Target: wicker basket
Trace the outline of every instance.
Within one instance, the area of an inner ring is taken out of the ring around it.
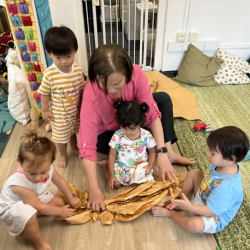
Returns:
[[[8,80],[0,77],[0,85],[2,85],[7,95],[8,93]]]

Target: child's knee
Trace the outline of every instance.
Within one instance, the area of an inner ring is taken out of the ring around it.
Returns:
[[[190,170],[189,173],[191,173],[195,175],[202,174],[200,170],[198,169],[192,169],[194,170]]]
[[[29,220],[27,222],[25,227],[35,223],[37,222],[37,214],[36,213],[32,215],[34,216],[31,216]]]
[[[200,170],[198,169],[192,169],[194,170],[190,170],[187,174],[187,176],[192,177],[194,177],[201,176],[202,178],[202,174]]]
[[[57,198],[59,198],[58,201],[58,206],[60,206],[60,207],[65,205],[65,204],[64,200],[60,197]]]
[[[194,216],[196,217],[189,218],[187,225],[187,229],[192,232],[196,233],[200,233],[204,231],[205,227],[205,225],[203,219],[199,216]]]
[[[61,197],[57,196],[54,196],[53,201],[49,202],[53,204],[52,205],[60,207],[65,205],[64,201]]]

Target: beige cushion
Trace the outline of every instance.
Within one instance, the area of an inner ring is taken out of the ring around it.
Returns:
[[[161,73],[157,71],[146,71],[148,72],[144,72],[147,78],[149,85],[154,85],[154,83],[157,83],[157,86],[153,86],[154,93],[155,92],[164,92],[168,93],[171,98],[173,105],[173,113],[174,117],[181,117],[188,120],[195,120],[199,119],[200,120],[202,119],[199,111],[195,96],[195,94],[183,87],[179,84],[175,82]]]
[[[224,61],[221,59],[217,57],[210,57],[204,54],[197,48],[191,44],[190,44],[187,51],[185,52],[183,61],[182,61],[178,71],[178,75],[176,76],[175,80],[186,83],[194,85],[203,86],[212,86],[217,85],[217,83],[214,78],[214,75],[218,70],[220,66]]]
[[[250,79],[246,74],[246,73],[250,73],[250,66],[247,61],[244,60],[237,56],[231,54],[219,48],[216,54],[217,57],[224,60],[224,63],[222,64],[217,72],[214,76],[217,82],[223,84],[241,84],[250,83]]]

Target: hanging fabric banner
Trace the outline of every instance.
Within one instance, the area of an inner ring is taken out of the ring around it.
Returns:
[[[26,78],[29,83],[31,95],[31,97],[40,116],[42,116],[41,107],[41,94],[37,92],[37,90],[41,84],[44,68],[41,62],[40,50],[39,48],[33,8],[31,0],[22,1],[18,0],[5,0],[6,7],[10,22],[11,28],[18,52],[20,52],[21,62],[25,71]]]

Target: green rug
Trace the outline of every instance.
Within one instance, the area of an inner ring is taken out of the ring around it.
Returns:
[[[7,102],[7,97],[4,91],[2,86],[0,86],[0,158],[2,154],[10,136],[13,129],[15,125],[16,121],[14,120],[9,112]]]
[[[210,126],[214,129],[230,125],[238,127],[245,131],[250,139],[250,105],[249,101],[250,93],[250,84],[240,85],[221,85],[214,87],[199,87],[181,83],[181,85],[195,94],[203,122],[211,122]],[[244,191],[244,201],[237,214],[229,225],[222,231],[215,234],[215,237],[222,250],[250,249],[250,160],[239,163],[242,173],[242,179]],[[176,118],[174,123],[176,132],[178,139],[177,143],[182,155],[185,156],[194,158],[196,162],[195,165],[189,165],[188,170],[195,168],[199,169],[203,172],[210,165],[207,159],[208,148],[206,142],[208,134],[203,131],[201,132],[194,132],[193,128],[194,124],[200,123],[200,120],[194,121],[188,121],[180,118]]]

